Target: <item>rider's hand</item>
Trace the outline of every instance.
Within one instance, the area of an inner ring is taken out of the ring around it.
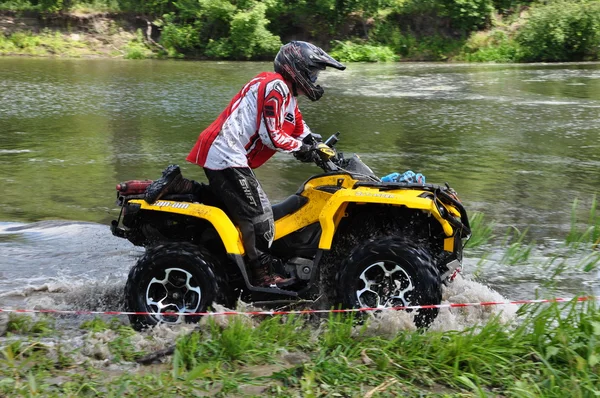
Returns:
[[[294,156],[299,160],[303,162],[310,162],[315,161],[316,156],[324,160],[328,160],[335,156],[335,150],[332,148],[321,142],[319,142],[312,145],[302,144],[302,147],[298,151],[294,152]]]
[[[314,145],[304,144],[302,144],[301,148],[297,151],[292,154],[299,160],[306,163],[311,162],[314,160]]]
[[[313,139],[317,142],[323,142],[322,136],[319,134],[314,133],[310,133],[311,136],[312,134]]]
[[[310,133],[303,138],[303,143],[310,145],[312,145],[319,142],[323,142],[322,136],[320,134]]]

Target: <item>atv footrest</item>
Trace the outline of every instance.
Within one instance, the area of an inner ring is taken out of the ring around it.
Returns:
[[[294,291],[286,290],[280,288],[274,287],[265,287],[253,286],[249,286],[249,289],[254,292],[266,293],[271,294],[276,294],[294,297],[298,297],[298,293]]]

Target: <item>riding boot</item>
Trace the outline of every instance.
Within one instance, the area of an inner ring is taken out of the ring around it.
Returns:
[[[162,173],[162,177],[156,180],[146,188],[144,200],[148,203],[151,204],[155,202],[165,195],[176,193],[179,194],[191,194],[195,192],[196,182],[182,177],[180,169],[178,165],[169,165]]]
[[[271,256],[263,253],[260,259],[256,260],[251,266],[252,270],[252,283],[254,286],[269,287],[273,287],[273,285],[280,288],[292,285],[296,282],[295,278],[285,278],[271,272],[271,263],[273,260]]]

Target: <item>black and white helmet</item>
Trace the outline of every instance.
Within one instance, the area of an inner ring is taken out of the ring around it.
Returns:
[[[293,41],[281,47],[274,61],[274,70],[285,78],[294,84],[294,95],[297,95],[297,89],[302,90],[307,97],[313,101],[317,101],[322,97],[324,90],[321,86],[315,85],[318,75],[321,70],[325,70],[327,66],[335,68],[339,70],[345,70],[345,66],[333,58],[320,48],[310,43],[302,41]]]

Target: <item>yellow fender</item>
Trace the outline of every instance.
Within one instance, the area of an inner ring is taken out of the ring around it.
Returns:
[[[204,205],[205,204],[183,202],[164,200],[159,200],[153,204],[149,204],[144,200],[130,200],[129,204],[136,204],[140,205],[141,209],[146,210],[166,212],[185,215],[206,220],[213,225],[220,237],[225,247],[227,253],[243,255],[244,251],[240,233],[223,210],[216,207]]]
[[[340,210],[341,206],[345,206],[349,203],[375,203],[382,204],[401,205],[409,208],[425,210],[433,215],[441,225],[445,234],[449,237],[453,236],[453,227],[440,214],[433,200],[432,199],[418,196],[427,191],[415,190],[382,191],[368,187],[362,187],[355,190],[340,190],[333,195],[322,209],[319,216],[322,232],[319,244],[319,248],[325,250],[330,250],[336,227],[336,220],[340,217],[335,217],[336,213]],[[457,210],[452,207],[444,206],[451,214],[456,215],[460,214]]]

